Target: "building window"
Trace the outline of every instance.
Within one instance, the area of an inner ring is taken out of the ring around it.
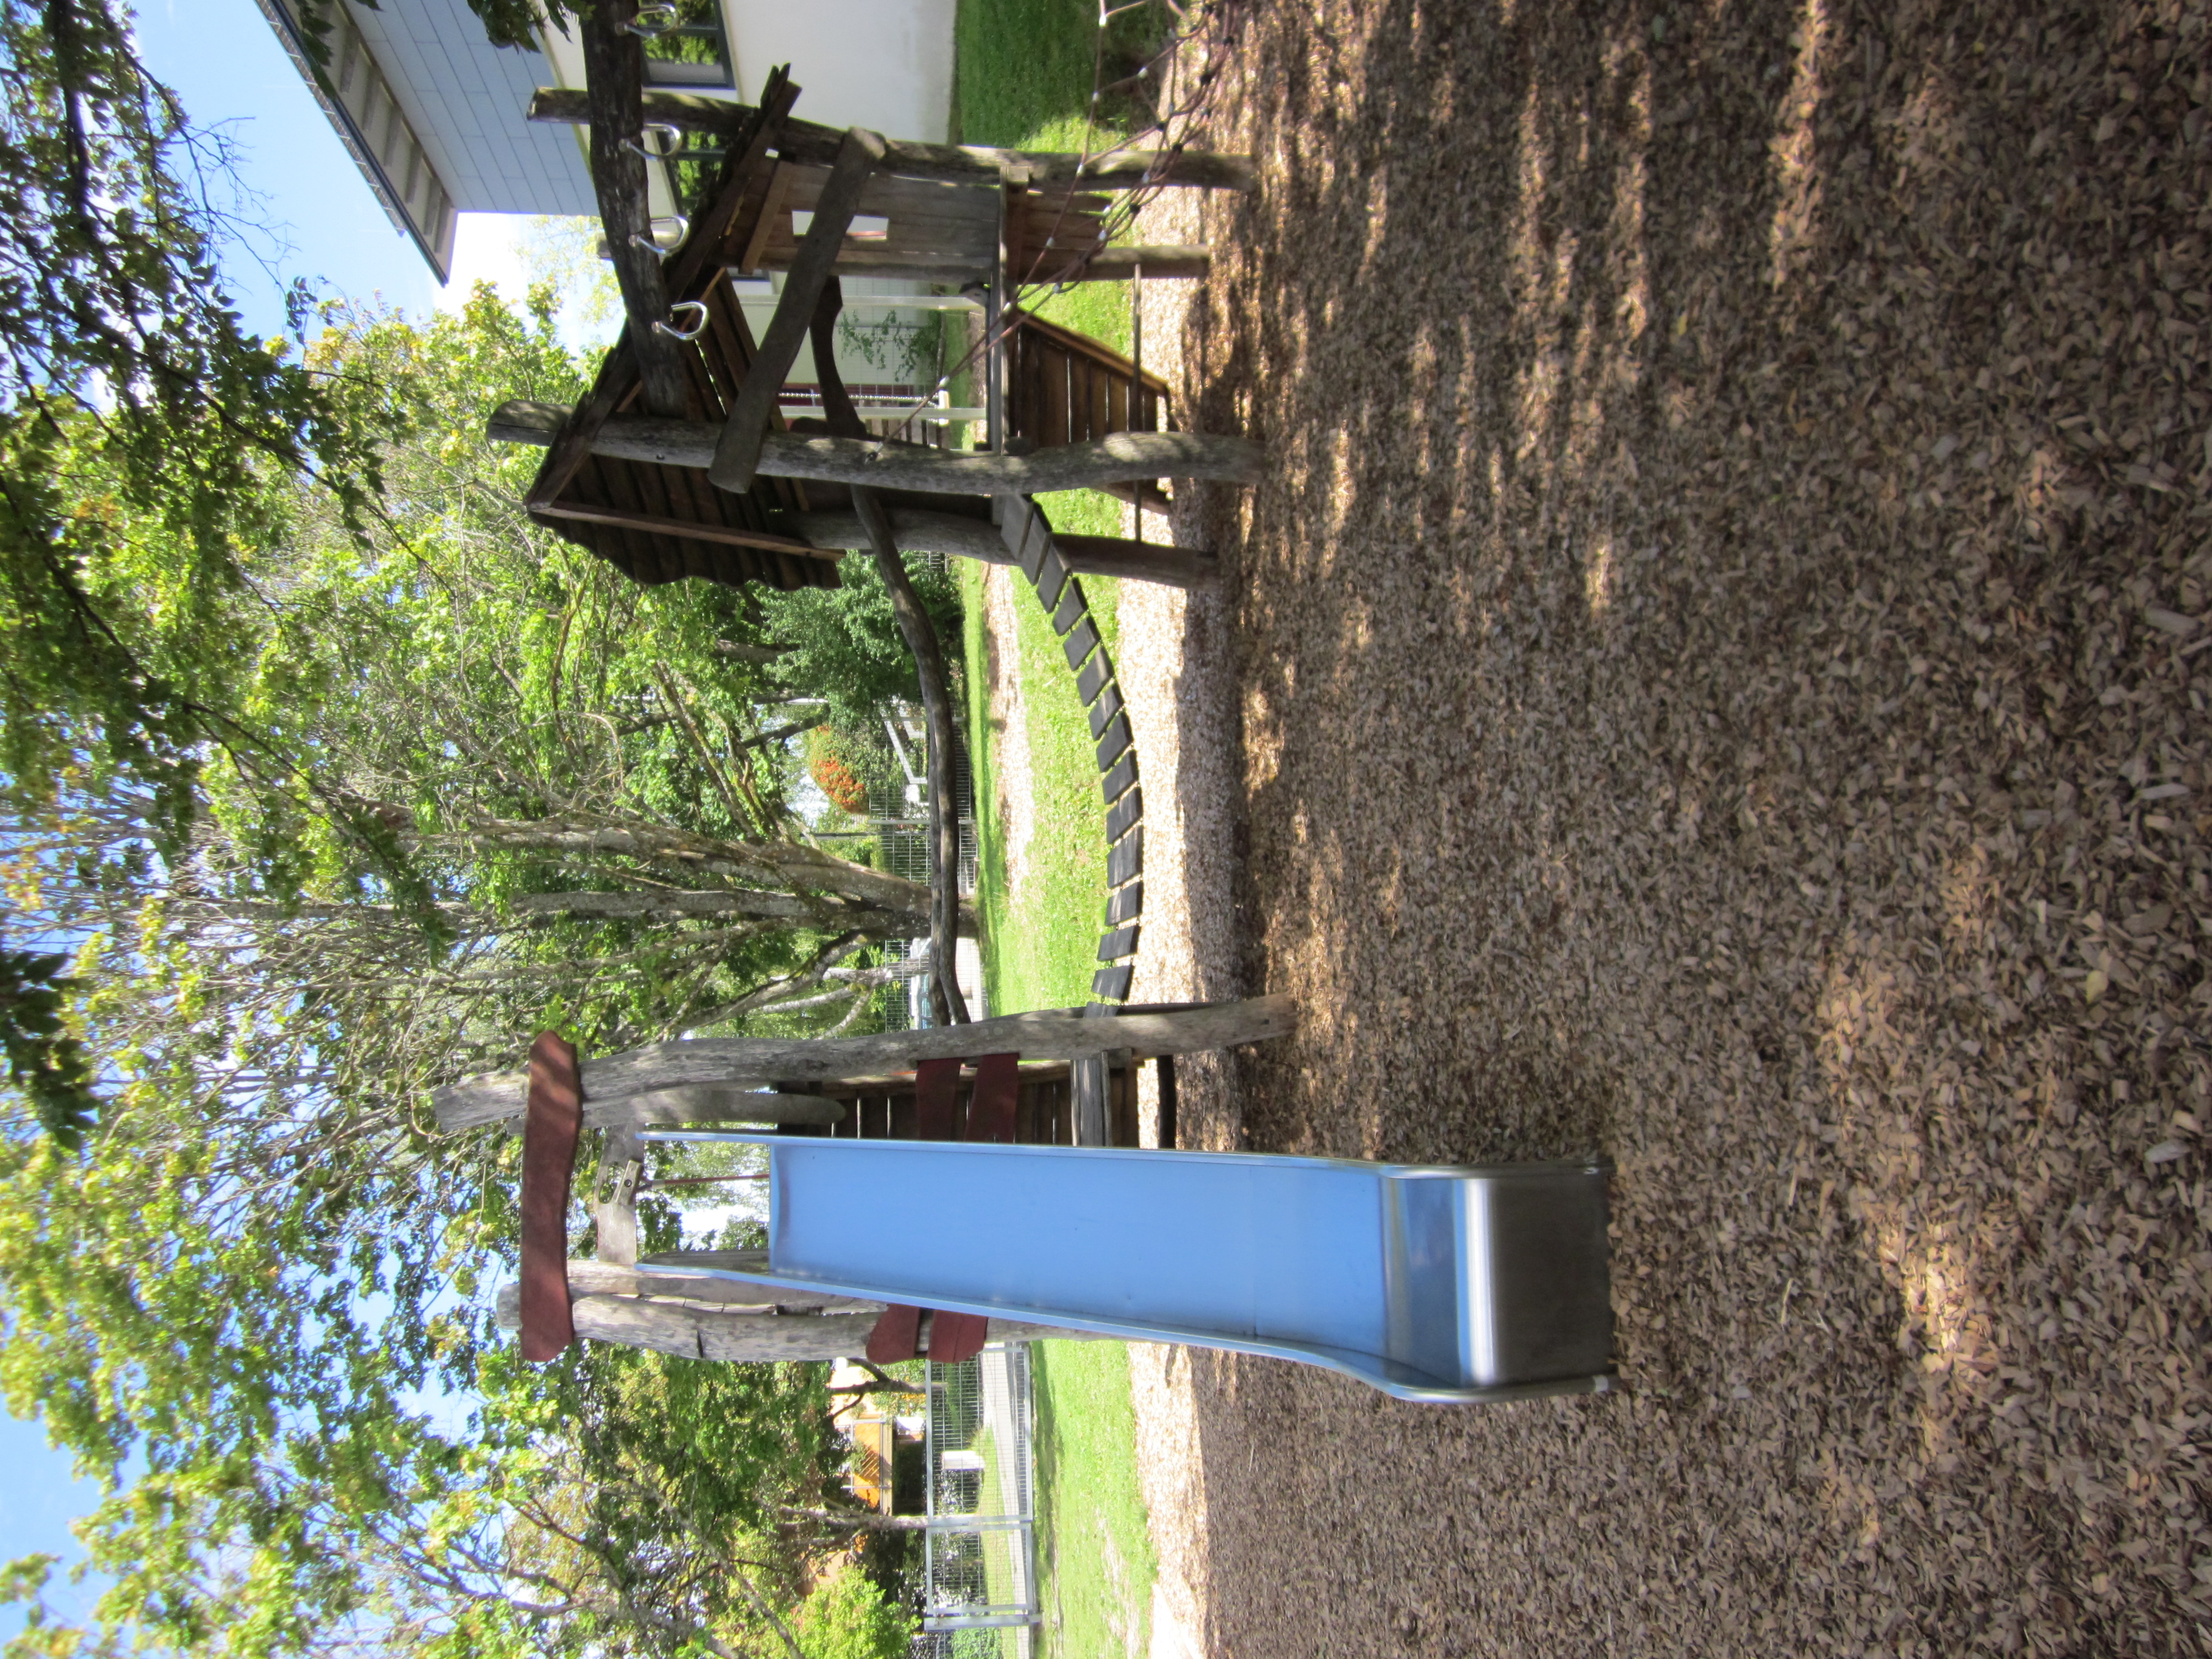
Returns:
[[[675,21],[643,39],[646,78],[648,85],[727,88],[733,86],[727,40],[719,0],[662,0],[660,4],[641,9],[641,25],[650,25],[672,12]]]

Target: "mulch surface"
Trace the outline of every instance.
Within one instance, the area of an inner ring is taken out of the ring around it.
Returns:
[[[2209,1000],[2212,410],[2212,140],[2204,4],[1436,4],[1318,3],[1260,8],[1237,47],[1213,137],[1262,158],[1263,191],[1206,209],[1217,260],[1185,335],[1197,427],[1263,437],[1279,468],[1262,489],[1210,497],[1206,534],[1224,555],[1243,809],[1230,907],[1242,956],[1204,989],[1294,992],[1304,1030],[1188,1091],[1184,1123],[1201,1143],[1419,1161],[1607,1152],[1617,1162],[1613,1267],[1622,1395],[1471,1409],[1408,1407],[1301,1367],[1196,1353],[1208,1646],[1221,1655],[2197,1653],[2212,1646],[2206,1475]]]

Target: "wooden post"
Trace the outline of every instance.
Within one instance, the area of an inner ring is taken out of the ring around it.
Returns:
[[[838,1038],[718,1038],[674,1042],[583,1061],[581,1081],[587,1115],[627,1098],[684,1085],[769,1085],[910,1072],[922,1060],[1011,1051],[1030,1060],[1069,1060],[1123,1048],[1141,1058],[1236,1046],[1289,1036],[1297,1022],[1290,998],[1279,996],[1158,1012],[1123,1012],[1111,1018],[1090,1018],[1075,1011],[1057,1010],[998,1017],[965,1025]],[[506,1123],[521,1115],[527,1090],[524,1074],[508,1073],[465,1079],[434,1092],[432,1102],[440,1127],[448,1133]]]
[[[1001,169],[1001,267],[1006,284],[1017,285],[1029,280],[1030,261],[1027,244],[1027,200],[1031,170],[1024,164],[1011,164]]]
[[[1210,271],[1210,251],[1203,246],[1174,245],[1103,246],[1081,258],[1075,271],[1059,275],[1058,280],[1091,281],[1130,280],[1140,266],[1147,278],[1201,278]]]
[[[881,136],[855,127],[848,133],[816,207],[814,218],[787,274],[772,321],[732,403],[708,470],[710,480],[722,489],[742,492],[751,487],[784,380],[805,339],[824,283],[830,279],[867,179],[884,152]]]
[[[908,576],[884,504],[873,489],[855,486],[851,491],[853,507],[867,538],[903,638],[915,659],[930,744],[927,762],[929,826],[938,863],[931,907],[932,995],[941,1024],[966,1024],[969,1017],[957,977],[954,951],[958,922],[958,822],[952,781],[954,732],[949,686],[937,632]],[[836,324],[842,307],[842,285],[833,273],[822,284],[810,326],[817,372],[831,431],[848,437],[864,435],[866,430],[844,387],[836,359]]]

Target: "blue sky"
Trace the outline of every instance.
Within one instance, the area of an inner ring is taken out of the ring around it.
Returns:
[[[257,333],[282,331],[283,286],[295,276],[304,276],[325,291],[382,301],[418,313],[458,300],[478,276],[496,281],[510,298],[520,298],[522,269],[516,225],[489,216],[464,216],[459,234],[453,285],[443,291],[410,241],[395,231],[251,0],[147,0],[137,15],[141,50],[148,66],[178,94],[196,125],[222,128],[237,149],[237,173],[254,198],[246,212],[272,232],[227,252],[224,271],[234,301]],[[38,1552],[82,1560],[68,1525],[97,1503],[97,1487],[75,1480],[67,1457],[49,1449],[42,1427],[0,1413],[0,1476],[11,1496],[0,1502],[0,1561]],[[0,1642],[21,1627],[20,1609],[0,1609]],[[64,1587],[54,1601],[65,1611],[88,1602]]]

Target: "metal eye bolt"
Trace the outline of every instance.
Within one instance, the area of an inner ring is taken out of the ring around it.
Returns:
[[[653,325],[655,332],[680,341],[694,341],[708,328],[708,313],[704,302],[685,301],[672,307],[670,314],[672,318],[686,312],[696,313],[696,322],[688,330],[672,326],[669,321],[657,320]]]

